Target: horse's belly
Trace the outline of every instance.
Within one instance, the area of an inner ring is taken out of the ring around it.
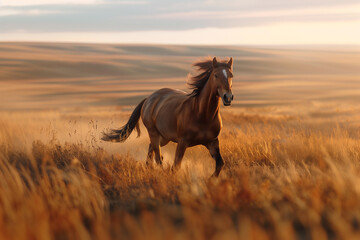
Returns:
[[[175,113],[171,109],[160,111],[155,122],[156,127],[159,132],[163,138],[164,138],[171,141],[176,141],[177,139],[177,127]]]

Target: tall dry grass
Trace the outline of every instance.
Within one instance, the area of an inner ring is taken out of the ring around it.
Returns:
[[[295,110],[278,109],[242,109],[238,112],[223,111],[224,128],[220,138],[221,150],[226,163],[225,168],[218,179],[208,179],[216,165],[203,147],[190,148],[186,153],[182,168],[178,173],[172,174],[169,170],[174,154],[174,144],[164,149],[165,161],[164,168],[146,166],[145,159],[148,140],[144,128],[142,137],[138,139],[133,136],[125,144],[103,143],[98,140],[102,129],[119,126],[128,116],[128,111],[111,109],[90,109],[86,111],[49,111],[30,113],[2,112],[0,122],[0,239],[321,239],[360,239],[360,133],[357,110],[341,111],[337,109],[314,113],[310,111],[300,113]]]

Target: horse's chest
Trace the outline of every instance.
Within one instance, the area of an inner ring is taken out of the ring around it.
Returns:
[[[220,132],[221,127],[217,124],[216,124],[208,126],[204,125],[201,126],[201,125],[195,128],[188,132],[187,137],[188,142],[192,145],[204,144],[205,143],[213,140],[217,138]]]
[[[196,137],[197,139],[202,140],[211,140],[217,138],[218,134],[219,136],[220,129],[211,129],[207,130],[199,131]]]

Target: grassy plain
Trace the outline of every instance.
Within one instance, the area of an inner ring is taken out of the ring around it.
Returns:
[[[360,95],[360,50],[355,48],[311,47],[283,48],[106,45],[27,43],[0,43],[0,50],[0,197],[0,239],[360,239],[360,108],[358,104]],[[133,135],[124,144],[106,143],[99,141],[103,129],[118,127],[125,123],[133,107],[140,99],[161,87],[186,89],[185,81],[192,62],[206,55],[234,56],[234,82],[235,104],[230,108],[221,107],[224,127],[220,137],[221,150],[226,163],[224,170],[218,179],[208,179],[216,165],[204,148],[195,146],[186,152],[181,170],[174,175],[169,171],[174,155],[174,143],[164,147],[164,168],[145,166],[148,137],[143,125],[140,139]]]

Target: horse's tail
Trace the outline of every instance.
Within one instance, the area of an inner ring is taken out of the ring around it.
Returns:
[[[138,138],[140,135],[140,129],[138,123],[141,114],[141,110],[146,98],[140,102],[134,110],[129,119],[127,123],[120,129],[115,129],[109,130],[111,131],[107,133],[103,133],[103,137],[101,138],[103,141],[122,142],[126,140],[134,129],[136,126],[138,134]]]

